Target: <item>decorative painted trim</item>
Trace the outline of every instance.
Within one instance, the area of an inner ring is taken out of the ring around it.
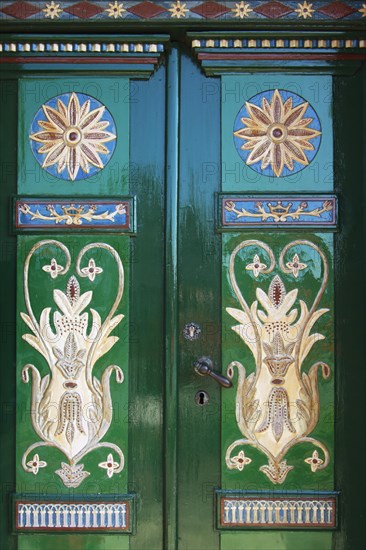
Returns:
[[[92,495],[87,500],[68,502],[47,496],[34,499],[27,495],[15,495],[14,501],[15,509],[15,532],[43,532],[47,531],[58,532],[108,532],[131,533],[133,529],[133,495],[124,496],[119,499],[109,499],[108,496]]]
[[[121,197],[117,199],[105,199],[101,200],[95,197],[84,198],[65,198],[53,197],[43,198],[15,197],[13,206],[14,218],[14,228],[16,232],[29,232],[56,231],[60,233],[78,230],[112,231],[134,233],[134,199],[130,197]]]
[[[63,40],[53,36],[33,36],[28,37],[22,36],[4,36],[0,43],[0,56],[2,63],[6,63],[10,70],[15,66],[22,65],[23,70],[27,70],[27,65],[36,63],[44,65],[53,64],[69,64],[72,57],[72,63],[80,65],[103,64],[103,71],[110,66],[118,65],[120,71],[127,73],[137,74],[146,77],[150,76],[158,64],[165,48],[164,44],[168,39],[166,35],[134,36],[104,37],[94,40],[89,36],[69,37]]]
[[[321,228],[335,229],[337,225],[337,199],[335,195],[303,196],[263,195],[250,196],[246,195],[220,194],[218,198],[218,230],[228,229],[232,230],[264,227],[274,227],[283,229],[304,228]]]
[[[12,22],[40,22],[51,25],[66,21],[69,23],[85,21],[108,22],[115,24],[119,22],[135,24],[143,21],[165,22],[170,24],[186,22],[208,22],[213,21],[221,23],[255,21],[290,21],[294,22],[315,21],[353,21],[362,20],[366,15],[366,4],[362,1],[345,1],[315,0],[308,2],[291,0],[271,1],[267,2],[262,0],[208,2],[196,1],[174,1],[146,2],[134,1],[122,2],[109,0],[105,1],[76,1],[70,2],[45,0],[47,1],[13,1],[3,2],[0,12],[0,20]]]
[[[353,74],[359,67],[359,63],[366,59],[366,41],[364,33],[325,31],[313,32],[309,28],[306,32],[293,30],[292,32],[283,31],[268,33],[253,31],[233,31],[229,34],[221,31],[211,32],[191,32],[187,33],[194,51],[203,69],[208,76],[219,76],[228,72],[241,72],[277,70],[283,70],[283,62],[286,61],[287,70],[298,72],[302,74],[307,71],[328,74]]]
[[[48,54],[52,53],[71,54],[100,54],[104,55],[111,54],[155,54],[164,52],[164,43],[154,43],[110,42],[91,42],[88,36],[88,42],[77,42],[37,41],[24,41],[20,42],[16,41],[11,42],[5,41],[0,43],[0,53],[7,54]]]
[[[337,525],[337,501],[338,493],[333,492],[322,495],[317,494],[289,495],[287,491],[285,496],[280,494],[269,497],[259,493],[255,494],[238,495],[222,494],[218,490],[217,494],[218,518],[218,529],[243,529],[251,528],[284,529],[335,529]]]
[[[260,49],[268,51],[268,49],[287,50],[299,49],[304,50],[329,50],[350,49],[366,49],[366,39],[362,38],[351,38],[341,39],[334,36],[322,37],[315,37],[293,38],[288,37],[260,38],[255,36],[251,37],[246,32],[246,38],[242,38],[238,37],[234,38],[229,36],[222,38],[214,37],[201,39],[197,38],[192,39],[192,49],[223,50],[247,50]],[[203,54],[199,54],[199,59],[209,59]]]

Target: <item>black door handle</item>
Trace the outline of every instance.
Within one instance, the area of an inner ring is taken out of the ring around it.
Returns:
[[[214,372],[213,367],[213,361],[208,357],[202,357],[194,363],[195,370],[199,375],[204,376],[209,376],[219,383],[222,387],[227,388],[232,387],[232,383],[229,379],[222,375]]]

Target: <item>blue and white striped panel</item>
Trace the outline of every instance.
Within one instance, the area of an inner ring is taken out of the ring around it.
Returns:
[[[128,502],[110,503],[53,503],[49,502],[45,503],[34,503],[17,501],[16,504],[16,515],[17,517],[16,528],[21,531],[28,530],[66,530],[70,531],[87,530],[114,530],[123,531],[129,529],[129,525]]]

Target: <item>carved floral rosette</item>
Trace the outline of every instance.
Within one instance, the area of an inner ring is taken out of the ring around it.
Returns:
[[[21,312],[21,318],[32,332],[22,335],[23,339],[45,358],[49,371],[43,378],[35,364],[26,364],[22,370],[22,379],[24,383],[32,382],[31,411],[32,424],[39,440],[28,447],[22,458],[22,465],[25,471],[37,475],[40,468],[47,468],[47,462],[40,459],[38,448],[46,446],[56,448],[66,457],[56,472],[66,487],[78,487],[90,473],[84,470],[84,466],[80,461],[90,452],[99,448],[106,448],[110,451],[105,460],[98,465],[111,477],[124,469],[124,454],[117,444],[101,441],[111,425],[113,410],[110,388],[110,377],[114,372],[117,384],[123,383],[124,376],[120,367],[113,364],[106,367],[99,378],[92,373],[95,363],[109,351],[118,340],[118,336],[109,336],[125,316],[115,313],[123,296],[124,284],[124,272],[121,260],[115,249],[104,242],[88,244],[81,249],[76,260],[75,274],[70,274],[71,256],[67,247],[57,240],[44,240],[36,243],[27,256],[24,267],[24,296],[27,313]],[[65,266],[61,265],[53,257],[50,263],[42,266],[42,270],[54,280],[63,275],[70,275],[64,288],[53,288],[54,309],[51,323],[52,305],[43,309],[38,320],[32,308],[28,282],[30,263],[33,254],[44,247],[54,247],[64,254]],[[113,304],[104,320],[94,308],[88,306],[93,303],[93,291],[81,292],[80,279],[88,278],[92,282],[103,273],[103,269],[89,253],[99,254],[101,250],[107,251],[117,264],[118,274],[117,292]],[[88,252],[90,258],[86,266],[81,267]]]
[[[323,335],[312,331],[316,322],[330,310],[318,307],[327,286],[329,271],[327,259],[322,250],[313,242],[305,240],[295,240],[286,245],[280,253],[278,264],[281,272],[293,277],[299,284],[288,293],[279,274],[272,276],[265,290],[258,285],[256,289],[256,300],[249,306],[238,285],[235,273],[235,262],[239,252],[245,248],[252,247],[263,252],[254,255],[253,261],[245,266],[245,273],[251,272],[256,281],[260,274],[269,275],[275,270],[277,263],[273,251],[266,243],[254,239],[241,242],[233,251],[230,258],[229,275],[231,285],[242,309],[226,308],[227,312],[239,323],[232,327],[250,350],[255,361],[255,370],[249,374],[240,361],[232,361],[227,368],[227,376],[233,380],[237,370],[236,411],[237,424],[244,438],[233,442],[226,450],[226,464],[229,469],[242,470],[253,461],[243,450],[243,446],[253,446],[267,456],[268,463],[259,468],[274,484],[282,484],[293,466],[287,464],[286,454],[295,445],[305,442],[310,443],[316,447],[312,455],[305,460],[313,472],[327,468],[331,456],[325,444],[310,435],[318,423],[320,411],[318,377],[319,369],[324,379],[328,379],[331,372],[329,366],[319,359],[305,372],[304,362],[310,351],[318,341],[324,339]],[[312,249],[321,261],[323,268],[322,283],[311,306],[298,297],[303,290],[298,274],[309,268],[296,250],[305,247]],[[237,455],[233,457],[233,450],[242,447]]]
[[[277,178],[294,174],[310,164],[313,160],[320,146],[321,124],[317,114],[308,101],[293,92],[275,89],[259,93],[248,100],[241,108],[235,120],[233,134],[235,147],[239,155],[246,164],[254,170],[264,175]]]

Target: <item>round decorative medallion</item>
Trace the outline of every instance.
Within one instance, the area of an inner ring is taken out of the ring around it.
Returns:
[[[301,170],[313,160],[320,146],[321,134],[321,127],[319,119],[314,109],[304,98],[290,91],[276,89],[260,93],[249,99],[240,110],[235,120],[234,127],[234,143],[238,153],[245,163],[254,170],[267,176],[287,176]]]
[[[48,172],[54,176],[66,180],[79,180],[90,177],[103,169],[113,154],[116,143],[116,130],[114,121],[110,113],[104,105],[94,98],[80,93],[71,92],[63,94],[52,98],[42,105],[36,114],[31,125],[29,138],[33,154],[41,166]]]

